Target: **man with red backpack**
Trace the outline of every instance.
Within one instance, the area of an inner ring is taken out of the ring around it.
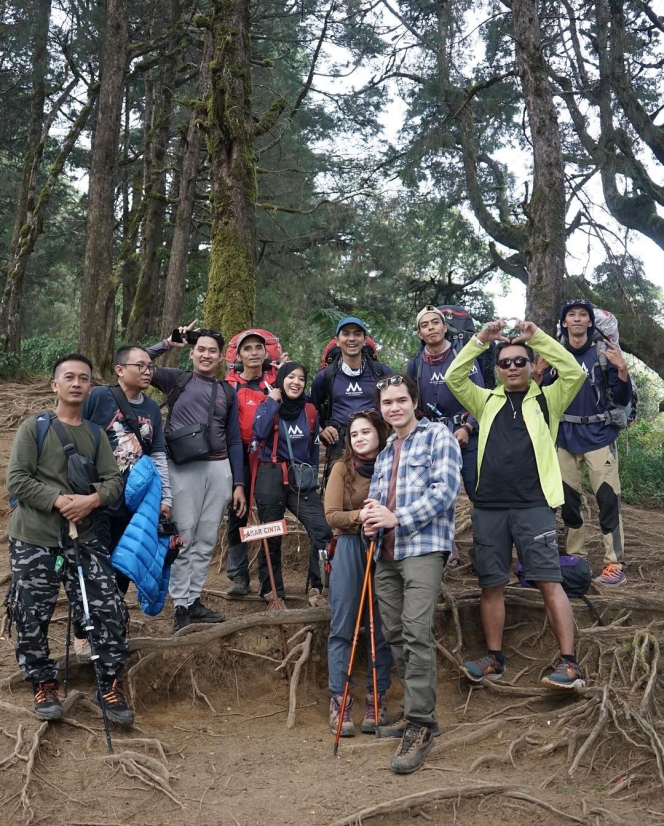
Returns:
[[[374,345],[367,336],[367,327],[361,319],[354,317],[345,317],[339,321],[336,330],[335,343],[326,354],[326,364],[315,376],[311,389],[311,399],[318,412],[321,424],[320,439],[326,447],[325,464],[323,482],[324,487],[330,467],[342,455],[348,416],[354,412],[374,407],[375,384],[379,379],[393,374],[393,370],[378,360]]]
[[[234,342],[236,349],[236,355],[233,368],[227,374],[226,381],[233,386],[237,394],[238,412],[244,459],[244,475],[247,493],[250,497],[251,474],[249,464],[249,449],[252,438],[252,429],[255,415],[259,406],[265,399],[276,380],[276,369],[268,355],[265,331],[247,330],[239,334]],[[240,517],[232,507],[229,509],[228,532],[228,551],[227,574],[232,583],[227,593],[233,596],[246,596],[250,591],[250,576],[247,544],[240,541],[240,528],[247,526],[249,510]]]

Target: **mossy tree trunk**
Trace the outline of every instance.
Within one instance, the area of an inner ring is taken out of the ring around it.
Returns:
[[[528,217],[527,229],[528,241],[524,253],[529,274],[527,292],[527,316],[548,332],[554,333],[563,297],[563,282],[565,270],[565,201],[564,170],[558,121],[546,64],[543,56],[537,4],[536,0],[513,0],[512,10],[518,68],[527,111],[533,148],[534,172],[532,198],[524,207]]]
[[[211,14],[209,22],[213,43],[213,58],[210,64],[210,92],[208,100],[207,145],[210,162],[211,186],[211,245],[208,287],[205,305],[205,325],[221,330],[227,340],[234,334],[253,323],[255,296],[254,248],[255,244],[256,164],[251,106],[252,94],[249,0],[211,0]]]
[[[82,276],[79,348],[92,359],[97,373],[109,373],[111,368],[115,333],[115,298],[118,286],[113,264],[113,247],[115,223],[115,192],[117,176],[122,105],[128,57],[127,13],[125,0],[108,0],[107,4],[98,108],[89,175],[87,236]]]

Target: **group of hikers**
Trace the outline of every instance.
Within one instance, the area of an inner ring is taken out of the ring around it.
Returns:
[[[161,612],[168,592],[174,605],[174,634],[192,623],[221,623],[225,616],[200,600],[222,520],[228,510],[228,596],[243,597],[251,591],[248,546],[240,540],[255,501],[259,523],[282,520],[287,509],[302,523],[311,542],[306,588],[310,606],[331,608],[328,654],[331,729],[343,736],[354,736],[353,701],[342,702],[356,626],[372,624],[374,678],[370,672],[361,731],[400,739],[391,766],[397,774],[419,769],[437,736],[434,616],[445,564],[460,564],[454,541],[455,506],[462,482],[471,503],[473,532],[471,559],[481,590],[480,611],[487,653],[462,665],[461,672],[472,682],[503,677],[504,586],[509,582],[514,544],[525,579],[540,590],[561,655],[557,666],[541,680],[548,688],[570,690],[586,684],[575,656],[573,612],[562,585],[554,510],[560,508],[567,531],[567,553],[586,556],[581,487],[585,465],[597,500],[605,554],[599,584],[613,588],[626,582],[616,446],[618,410],[630,404],[631,383],[620,347],[598,334],[593,306],[583,298],[562,305],[559,342],[526,320],[507,330],[503,318],[483,325],[461,349],[452,347],[445,310],[427,304],[414,320],[422,348],[401,373],[378,361],[364,322],[353,316],[339,320],[326,364],[318,371],[307,394],[308,368],[284,355],[277,364],[269,357],[266,331],[246,330],[235,339],[234,365],[223,381],[216,378],[225,354],[220,332],[183,326],[153,347],[124,346],[115,354],[116,385],[92,387],[92,363],[82,354],[64,355],[53,367],[51,386],[57,400],[55,412],[28,417],[19,427],[8,464],[7,486],[13,506],[8,527],[12,583],[6,602],[17,629],[16,660],[33,686],[35,715],[42,720],[62,719],[57,662],[49,652],[48,629],[62,581],[73,612],[74,648],[79,661],[93,661],[99,684],[94,698],[111,721],[130,726],[134,718],[121,679],[128,659],[126,591],[133,580],[142,610],[151,615]],[[260,554],[258,591],[270,610],[286,610],[279,535]],[[402,709],[390,722],[386,698],[393,661],[404,691]],[[193,370],[154,366],[160,355],[189,346]],[[494,351],[497,387],[486,388],[480,363],[489,347]],[[369,545],[373,557],[372,606],[362,600]],[[164,425],[158,403],[144,392],[151,384],[165,394],[168,413]],[[319,494],[319,453],[324,455],[324,494]]]

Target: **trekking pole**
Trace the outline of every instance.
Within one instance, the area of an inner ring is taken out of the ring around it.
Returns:
[[[367,595],[369,610],[370,650],[373,688],[375,729],[375,734],[378,738],[379,712],[379,701],[377,683],[377,662],[376,651],[375,628],[373,598],[374,594],[372,576],[368,577],[368,590]],[[369,569],[373,563],[372,555],[368,562]]]
[[[336,757],[340,740],[345,710],[347,704],[354,660],[362,619],[364,611],[365,599],[369,590],[369,583],[372,571],[371,563],[373,556],[375,544],[375,540],[372,539],[367,550],[367,563],[361,592],[358,612],[355,626],[350,655],[338,721],[333,753]]]
[[[99,656],[96,652],[93,636],[93,626],[91,620],[87,595],[81,559],[77,526],[73,521],[69,521],[69,535],[72,541],[82,602],[83,612],[84,629],[87,633],[91,654],[90,659],[93,663],[96,677],[98,698],[102,713],[105,735],[109,754],[114,754],[110,732],[105,701],[103,696],[101,667]]]
[[[68,683],[69,665],[71,641],[72,611],[72,605],[70,601],[68,605],[67,628],[66,632],[65,655],[65,665],[63,687],[63,695],[66,699],[68,692]]]

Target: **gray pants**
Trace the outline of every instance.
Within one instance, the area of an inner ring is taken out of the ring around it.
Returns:
[[[436,721],[435,711],[437,680],[437,670],[434,628],[434,618],[446,555],[439,552],[392,562],[378,559],[375,575],[375,588],[379,606],[384,636],[391,647],[392,655],[404,689],[404,713],[407,720],[422,725],[433,726]]]
[[[179,466],[169,460],[169,472],[173,495],[173,518],[185,543],[171,569],[169,592],[176,606],[187,606],[200,596],[216,543],[218,530],[225,510],[232,496],[232,477],[228,459],[215,461],[199,461]]]

